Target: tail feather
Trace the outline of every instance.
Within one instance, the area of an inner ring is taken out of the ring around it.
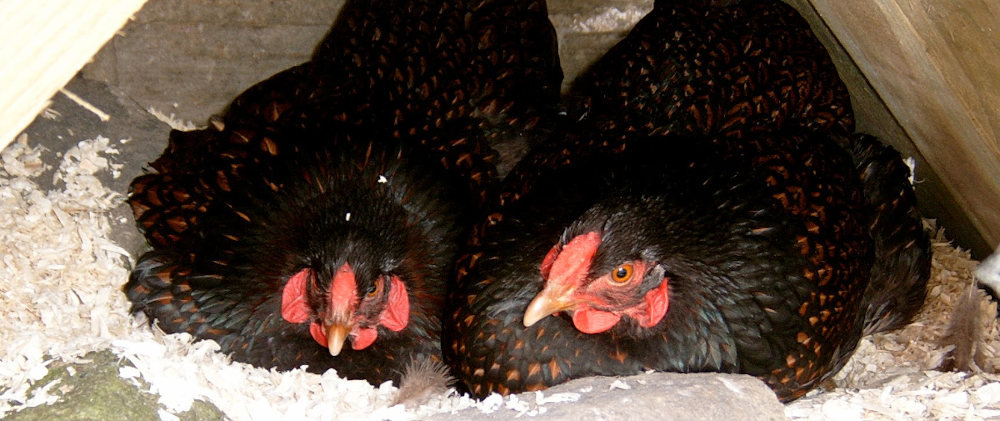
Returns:
[[[875,264],[870,275],[870,282],[866,293],[865,312],[865,335],[898,328],[911,321],[922,305],[926,296],[926,284],[930,274],[931,256],[929,236],[924,229],[922,219],[916,207],[916,197],[910,179],[911,169],[906,165],[898,152],[869,135],[854,135],[848,147],[862,181],[866,201],[872,212],[869,228],[875,242]]]

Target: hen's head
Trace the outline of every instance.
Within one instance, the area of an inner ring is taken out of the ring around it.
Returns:
[[[592,209],[564,232],[562,239],[550,249],[538,268],[545,283],[543,290],[533,298],[524,315],[524,326],[530,326],[547,316],[565,312],[571,313],[574,326],[582,332],[593,334],[607,331],[626,319],[642,328],[656,326],[665,317],[669,304],[668,278],[664,265],[655,257],[659,254],[652,244],[643,245],[650,241],[649,218],[639,209],[620,209],[614,212],[602,206]]]
[[[386,204],[387,200],[360,192],[348,197],[321,196],[311,200],[317,203],[297,219],[303,221],[292,223],[279,244],[287,245],[290,252],[284,254],[290,262],[283,262],[285,282],[282,290],[281,317],[292,324],[308,323],[312,338],[334,356],[339,355],[348,339],[353,350],[361,350],[370,347],[379,336],[379,326],[396,333],[404,330],[411,322],[411,311],[421,311],[425,305],[421,303],[411,306],[408,288],[420,292],[426,272],[422,263],[425,256],[423,249],[413,245],[423,245],[420,229],[411,225],[398,207]],[[358,209],[347,217],[343,209]]]
[[[281,314],[284,319],[292,323],[302,323],[310,320],[310,333],[319,344],[328,348],[331,355],[336,356],[340,353],[346,340],[350,336],[352,349],[361,350],[371,345],[377,338],[377,326],[382,326],[392,331],[399,331],[405,328],[409,321],[410,306],[406,287],[397,275],[380,274],[361,291],[355,270],[349,262],[340,265],[330,279],[322,280],[312,268],[303,269],[291,277],[285,285],[282,296]]]

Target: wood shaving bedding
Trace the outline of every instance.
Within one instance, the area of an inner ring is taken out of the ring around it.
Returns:
[[[70,361],[90,351],[107,348],[113,338],[127,336],[139,326],[128,314],[125,297],[117,291],[127,273],[121,262],[127,253],[105,238],[111,227],[106,213],[122,201],[121,197],[102,186],[94,173],[110,170],[108,160],[97,155],[97,151],[110,151],[108,138],[86,141],[66,152],[56,175],[63,189],[42,191],[35,180],[45,169],[39,158],[42,147],[29,147],[24,136],[3,151],[0,172],[0,262],[0,308],[4,321],[0,328],[0,382],[0,416],[18,405],[46,403],[46,399],[32,401],[25,394],[31,382],[41,379],[55,356]]]
[[[295,419],[380,419],[409,420],[475,406],[485,414],[502,407],[524,406],[520,398],[492,396],[480,402],[450,392],[433,397],[419,409],[392,405],[397,389],[387,383],[375,388],[365,382],[340,379],[332,371],[320,376],[300,370],[279,373],[229,361],[212,341],[193,341],[189,334],[166,335],[128,313],[129,303],[120,289],[128,276],[127,263],[131,258],[121,247],[106,239],[110,229],[109,212],[125,199],[101,185],[95,173],[118,170],[106,156],[117,152],[108,138],[87,139],[65,153],[55,175],[57,188],[42,192],[36,179],[46,169],[40,158],[41,146],[31,147],[23,137],[0,154],[0,310],[4,319],[0,334],[0,416],[21,408],[53,403],[58,399],[56,384],[41,385],[29,397],[28,388],[44,377],[54,360],[75,361],[88,352],[109,349],[136,366],[120,368],[120,375],[137,383],[140,376],[160,398],[162,419],[174,419],[174,414],[187,410],[195,399],[209,401],[234,420]],[[927,301],[914,323],[901,330],[863,338],[855,356],[833,380],[837,388],[815,391],[785,407],[790,419],[814,420],[871,419],[985,419],[1000,416],[1000,376],[992,374],[1000,364],[996,304],[980,296],[983,336],[973,373],[935,371],[945,360],[950,349],[939,344],[961,291],[971,284],[975,263],[966,252],[949,246],[941,230],[931,227],[935,231],[933,272]],[[538,400],[524,416],[544,415],[546,399]]]

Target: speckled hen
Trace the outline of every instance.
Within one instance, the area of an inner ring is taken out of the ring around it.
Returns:
[[[582,376],[635,374],[648,370],[687,372],[715,371],[748,373],[764,379],[784,401],[797,398],[842,368],[863,334],[898,327],[909,320],[921,305],[929,269],[929,248],[907,179],[908,171],[895,152],[861,135],[851,140],[876,153],[855,159],[826,134],[802,133],[757,134],[740,140],[653,138],[629,141],[625,152],[607,157],[592,156],[540,174],[530,192],[494,220],[461,284],[450,320],[449,359],[467,388],[476,395],[534,390]]]
[[[575,83],[567,117],[512,170],[486,218],[477,226],[459,264],[459,287],[453,292],[445,323],[445,355],[464,388],[477,396],[541,389],[574,378],[592,375],[628,375],[650,370],[686,372],[722,371],[748,373],[764,379],[784,401],[797,398],[837,372],[850,356],[862,335],[903,325],[917,312],[923,300],[930,261],[929,246],[908,179],[909,171],[896,152],[868,136],[855,134],[848,95],[825,52],[794,9],[775,1],[691,1],[658,1],[654,10],[619,44]]]
[[[167,332],[188,332],[201,339],[214,339],[236,360],[285,370],[305,365],[317,373],[334,367],[340,375],[377,383],[398,378],[411,359],[440,359],[440,319],[445,285],[470,215],[476,212],[496,176],[494,140],[523,134],[553,107],[561,78],[553,30],[547,19],[544,1],[349,1],[311,61],[278,74],[248,89],[204,130],[172,133],[165,153],[152,164],[152,173],[134,179],[129,198],[137,223],[154,248],[140,258],[125,289],[134,307]]]

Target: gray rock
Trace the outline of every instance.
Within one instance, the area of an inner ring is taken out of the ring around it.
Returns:
[[[157,396],[142,391],[149,387],[143,383],[140,387],[120,377],[118,368],[129,365],[109,351],[89,353],[83,357],[88,363],[81,364],[55,363],[46,377],[35,383],[28,396],[54,382],[58,382],[47,390],[49,394],[60,396],[59,401],[53,404],[29,408],[7,415],[5,419],[12,421],[22,421],[66,419],[78,421],[160,421]],[[224,414],[214,406],[198,400],[189,411],[177,415],[179,419],[184,421],[225,419]]]
[[[707,373],[653,373],[621,378],[607,377],[593,377],[577,379],[545,390],[539,395],[534,391],[516,395],[517,404],[503,404],[494,412],[486,414],[481,408],[470,408],[451,414],[440,414],[427,420],[474,420],[478,421],[509,420],[515,417],[548,421],[615,420],[672,420],[729,421],[739,419],[770,420],[785,420],[784,408],[770,388],[758,379],[747,375]],[[562,402],[552,402],[561,398],[573,397],[579,395],[577,400]],[[541,406],[536,400],[539,396],[543,398]]]
[[[343,0],[305,0],[290,2],[280,2],[264,0],[223,0],[208,2],[194,2],[183,0],[152,0],[124,28],[98,52],[94,61],[82,70],[85,77],[119,86],[137,101],[167,113],[176,113],[180,118],[202,124],[212,115],[220,112],[238,94],[255,83],[280,71],[308,60],[316,44],[323,38],[343,4]]]

